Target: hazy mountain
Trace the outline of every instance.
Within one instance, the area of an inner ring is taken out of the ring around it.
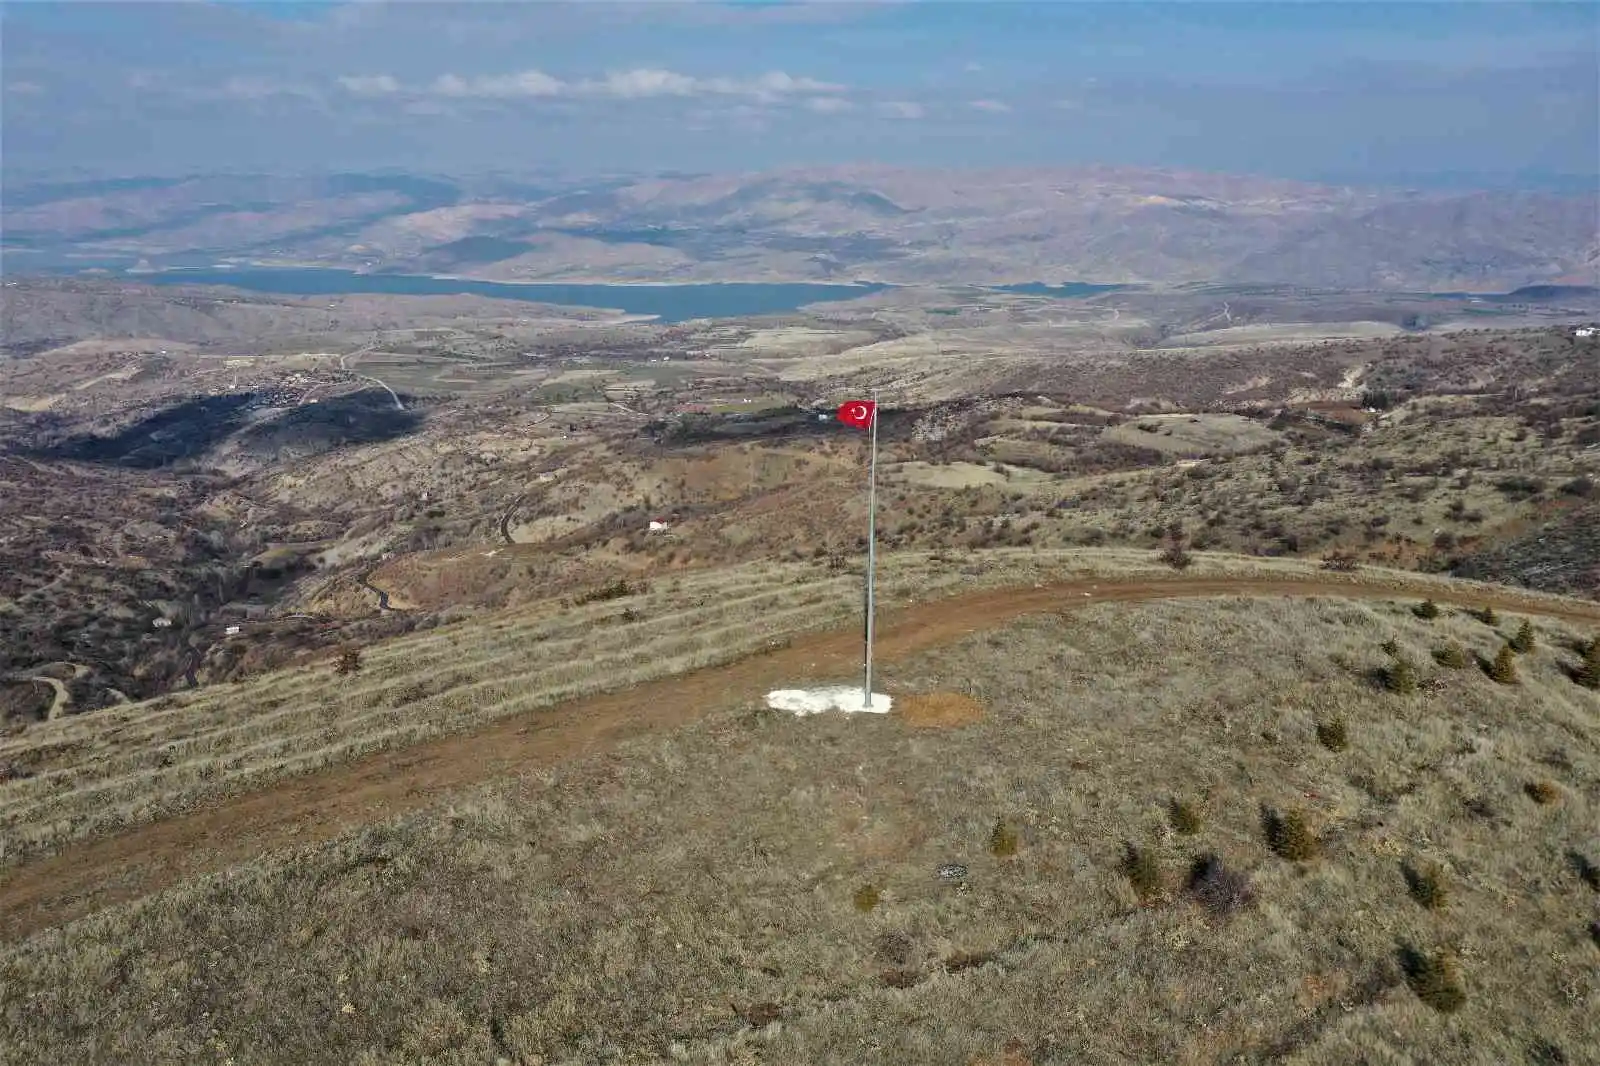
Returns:
[[[1536,283],[1593,284],[1600,276],[1600,197],[1494,190],[1432,192],[1319,185],[1247,176],[1114,167],[1004,170],[925,170],[883,167],[834,167],[751,174],[655,176],[594,181],[548,178],[528,184],[397,175],[281,179],[242,177],[24,187],[8,200],[4,220],[10,272],[66,255],[150,260],[153,265],[223,257],[394,271],[452,273],[495,280],[741,281],[858,278],[901,283],[1003,283],[1061,279],[1157,283],[1262,281],[1350,288],[1503,290]]]

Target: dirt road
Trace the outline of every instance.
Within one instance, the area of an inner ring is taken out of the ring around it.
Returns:
[[[809,676],[853,677],[860,661],[860,630],[854,626],[799,637],[786,647],[739,661],[501,720],[475,731],[382,753],[221,801],[210,808],[69,847],[61,853],[8,870],[0,881],[0,940],[11,941],[109,906],[288,847],[324,841],[340,833],[436,803],[457,789],[608,748],[626,739],[676,728],[721,706],[758,701],[766,691]],[[884,613],[874,656],[887,667],[900,658],[1027,615],[1105,602],[1131,602],[1200,597],[1333,597],[1361,600],[1432,597],[1442,603],[1482,606],[1600,626],[1600,604],[1547,604],[1512,592],[1447,594],[1439,586],[1406,583],[1356,584],[1332,577],[1219,579],[1176,576],[1136,580],[1101,579],[975,592]]]

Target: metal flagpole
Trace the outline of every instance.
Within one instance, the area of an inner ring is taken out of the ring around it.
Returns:
[[[868,529],[868,549],[866,579],[865,640],[865,674],[863,696],[863,709],[870,710],[872,706],[872,658],[874,623],[875,533],[875,481],[877,450],[878,406],[878,389],[871,389],[872,406],[870,434]]]

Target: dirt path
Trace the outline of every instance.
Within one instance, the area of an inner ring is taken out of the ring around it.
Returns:
[[[455,790],[614,746],[627,738],[668,731],[730,703],[754,701],[774,687],[811,677],[853,677],[860,659],[860,630],[853,626],[798,637],[789,646],[740,661],[502,719],[472,733],[448,736],[281,782],[260,791],[224,799],[209,808],[69,847],[59,854],[13,868],[0,881],[0,940],[11,941],[109,906],[288,847],[325,841],[340,833],[436,803]],[[1555,617],[1600,626],[1600,605],[1539,603],[1509,591],[1448,594],[1436,584],[1353,584],[1330,577],[1220,579],[1173,577],[1150,579],[1100,579],[976,592],[885,612],[874,656],[887,666],[904,657],[1028,615],[1103,602],[1133,602],[1196,597],[1328,597],[1358,599],[1434,598],[1438,601]]]
[[[402,609],[391,606],[390,597],[388,592],[370,583],[369,577],[375,570],[369,570],[359,575],[357,580],[362,587],[374,593],[378,598],[378,608],[380,612],[398,611]]]

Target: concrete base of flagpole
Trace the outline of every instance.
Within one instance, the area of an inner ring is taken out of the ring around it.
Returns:
[[[889,713],[892,703],[890,695],[872,692],[870,705],[865,705],[861,686],[832,686],[809,689],[778,690],[767,693],[766,700],[768,708],[803,716],[831,712],[848,713]]]

